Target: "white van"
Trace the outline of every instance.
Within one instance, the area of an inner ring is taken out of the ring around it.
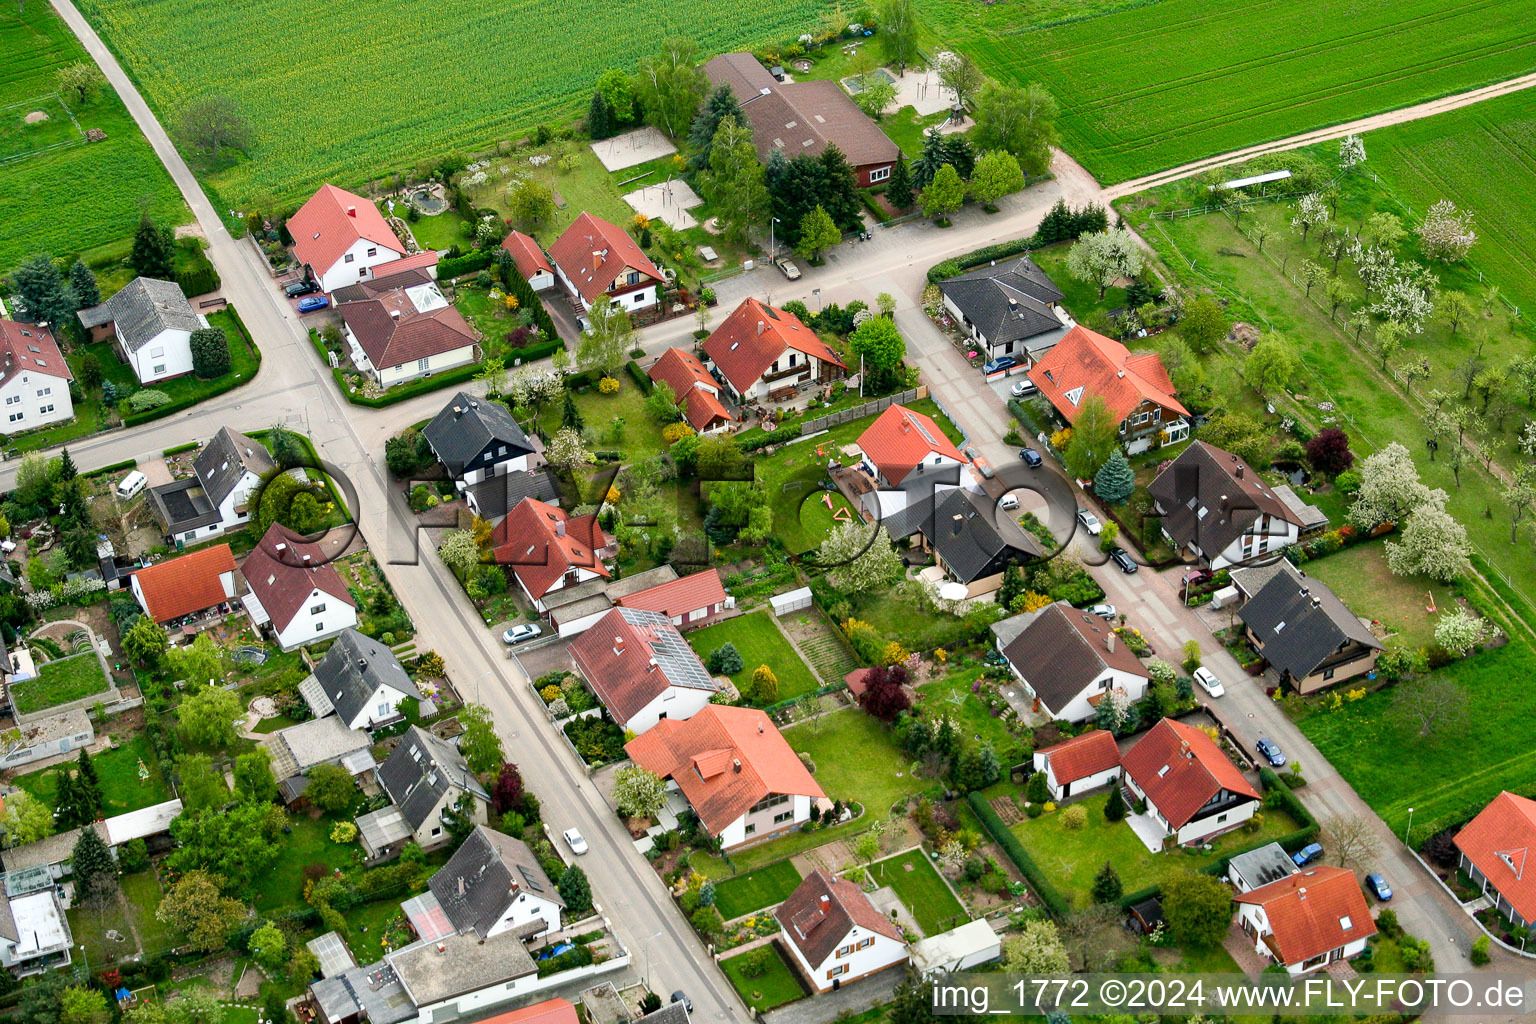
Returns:
[[[144,490],[147,484],[147,477],[142,472],[135,470],[127,474],[117,485],[115,489],[116,497],[121,500],[130,500]]]

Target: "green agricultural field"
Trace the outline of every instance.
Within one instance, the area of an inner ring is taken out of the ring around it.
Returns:
[[[669,36],[687,34],[705,55],[795,35],[830,5],[819,0],[792,0],[788,3],[669,0],[636,18],[634,8],[591,0],[578,0],[555,11],[529,0],[478,6],[435,0],[399,8],[346,0],[326,5],[318,22],[314,8],[297,0],[256,0],[236,5],[218,0],[191,0],[171,5],[122,0],[87,0],[81,9],[110,42],[164,122],[173,125],[187,102],[218,92],[237,102],[258,133],[249,159],[206,175],[229,205],[253,202],[295,205],[326,180],[350,188],[449,152],[488,148],[535,125],[584,114],[595,77],[610,66],[630,70]],[[300,40],[306,33],[323,35],[324,45],[304,45]]]
[[[1020,83],[1040,81],[1061,101],[1063,146],[1103,183],[1116,182],[1206,156],[1403,106],[1527,73],[1536,68],[1536,39],[1528,30],[1529,5],[1519,0],[1397,0],[1275,0],[1236,7],[1221,0],[1168,0],[1114,4],[1057,0],[1045,6],[1013,0],[985,6],[950,0],[919,0],[941,42],[971,55],[993,78]]]
[[[157,219],[174,224],[189,219],[187,210],[172,182],[116,95],[108,89],[91,104],[67,104],[56,92],[55,76],[62,66],[89,59],[62,21],[46,3],[28,3],[20,14],[8,10],[0,19],[0,181],[0,271],[6,272],[32,252],[45,250],[57,255],[84,252],[130,235],[145,209]],[[99,143],[85,143],[81,132],[94,128],[102,129],[108,138]],[[48,115],[46,120],[25,121],[36,111]]]

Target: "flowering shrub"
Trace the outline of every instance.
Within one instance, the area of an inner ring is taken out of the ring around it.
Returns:
[[[600,379],[598,386],[600,393],[607,395],[616,394],[620,388],[620,382],[615,378],[609,376],[605,376]]]

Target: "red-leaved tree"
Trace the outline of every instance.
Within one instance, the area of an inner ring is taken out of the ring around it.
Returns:
[[[1350,449],[1349,440],[1345,432],[1337,428],[1326,428],[1314,436],[1306,445],[1307,459],[1313,470],[1332,478],[1352,467],[1354,455]]]
[[[911,707],[911,701],[905,688],[909,677],[905,665],[897,664],[876,667],[869,670],[866,681],[866,688],[860,699],[860,704],[867,713],[884,721],[892,721],[902,712]]]
[[[493,803],[498,813],[505,813],[519,804],[523,794],[523,781],[516,765],[510,762],[504,762],[500,769],[492,795]]]

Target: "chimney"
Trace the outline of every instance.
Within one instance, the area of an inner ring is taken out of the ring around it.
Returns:
[[[400,310],[396,309],[392,309],[390,313],[392,320],[398,321],[401,316]]]
[[[825,908],[830,902],[829,896],[824,894],[820,898],[820,904]]]
[[[1112,630],[1105,635],[1105,647],[1107,652],[1113,654],[1115,650],[1116,636]]]
[[[566,521],[562,519],[563,520],[557,520],[554,527],[555,534],[557,538],[564,538],[566,535]]]
[[[648,671],[655,670],[658,666],[657,660],[653,657],[648,659]]]
[[[445,944],[439,942],[436,947],[437,952],[440,954],[444,954],[446,950]]]
[[[1244,478],[1244,467],[1240,463],[1236,468],[1235,473],[1235,477],[1240,480]]]
[[[308,564],[311,560],[312,556],[306,553],[302,555],[302,559],[303,563]]]
[[[742,765],[740,759],[733,759],[733,772],[739,774],[742,770]]]
[[[1010,312],[1017,312],[1018,308],[1018,303],[1016,299],[1010,296],[1008,302]]]
[[[903,435],[910,433],[911,427],[911,422],[904,417],[901,422],[901,432]]]
[[[603,260],[603,253],[600,251],[593,251],[592,255],[593,261],[593,269],[596,270],[601,268]]]
[[[269,574],[267,581],[267,586],[272,586],[275,582],[275,575]]]
[[[286,550],[287,544],[281,542],[275,545],[275,550],[280,551]]]
[[[1298,890],[1298,899],[1303,902],[1306,899],[1307,891],[1305,887],[1299,887]]]
[[[455,418],[457,418],[462,415],[464,409],[460,406],[456,405],[452,407]]]
[[[757,323],[757,334],[759,335],[763,334],[766,329],[766,322],[760,319]]]
[[[465,893],[465,885],[463,877],[459,876],[457,879],[457,894],[459,897],[463,897]]]
[[[1181,738],[1180,745],[1181,755],[1187,758],[1191,756],[1191,749],[1187,740],[1182,740]]]
[[[757,730],[759,735],[763,734],[764,728],[760,719],[758,723]]]
[[[356,213],[356,206],[347,206],[347,213],[350,218],[355,218],[357,214]]]

